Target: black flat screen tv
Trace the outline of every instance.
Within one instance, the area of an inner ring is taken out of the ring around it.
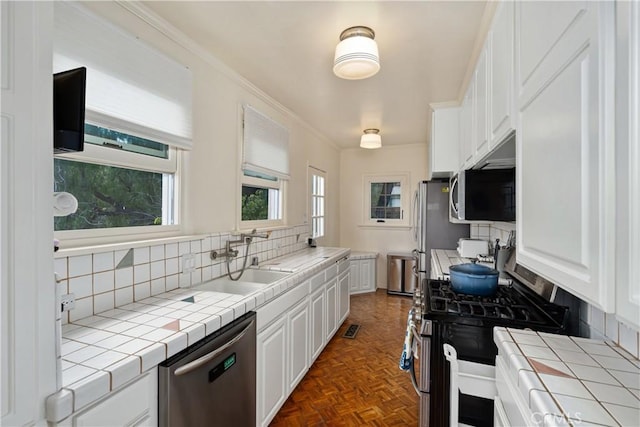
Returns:
[[[53,106],[54,144],[54,153],[76,152],[83,151],[84,147],[85,98],[86,90],[86,67],[82,67],[54,74],[53,79]]]

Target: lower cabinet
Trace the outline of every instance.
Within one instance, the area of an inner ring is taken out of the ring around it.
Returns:
[[[258,425],[265,426],[271,421],[288,396],[286,377],[287,366],[286,361],[287,349],[286,316],[283,316],[263,331],[257,334],[257,409]]]
[[[288,397],[302,379],[349,313],[349,261],[344,259],[329,267],[310,279],[294,287],[261,307],[257,309],[257,426],[268,426]]]
[[[351,257],[349,261],[350,265],[350,277],[349,281],[350,285],[350,293],[355,294],[369,292],[374,292],[376,289],[376,261],[377,253],[362,253]]]
[[[104,398],[84,409],[79,411],[57,424],[57,426],[91,427],[132,426],[158,426],[157,408],[158,396],[158,372],[156,367],[132,382],[111,393]]]

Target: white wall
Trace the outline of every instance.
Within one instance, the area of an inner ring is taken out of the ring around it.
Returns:
[[[415,246],[410,228],[406,227],[397,229],[368,227],[362,227],[364,204],[363,175],[378,174],[409,173],[410,195],[414,194],[418,181],[426,179],[427,169],[427,144],[412,144],[403,146],[383,147],[377,150],[355,149],[342,150],[340,157],[340,176],[341,180],[340,207],[340,246],[349,247],[353,250],[377,252],[377,288],[387,288],[386,254],[390,252],[410,252]]]
[[[327,172],[328,194],[327,204],[330,210],[328,217],[327,236],[321,243],[325,245],[338,245],[339,217],[337,213],[340,175],[339,166],[339,151],[335,145],[303,122],[292,112],[228,68],[175,30],[167,29],[157,30],[154,26],[165,26],[163,22],[158,21],[152,26],[144,20],[154,20],[140,12],[144,19],[126,10],[137,6],[112,2],[87,2],[88,7],[190,68],[193,74],[194,149],[183,156],[182,168],[183,190],[181,204],[181,221],[184,226],[184,234],[200,234],[212,232],[224,232],[236,229],[240,190],[239,173],[241,141],[241,109],[244,104],[250,104],[276,121],[289,128],[290,137],[291,178],[288,183],[285,210],[285,219],[288,225],[304,224],[307,220],[307,164],[313,159],[311,164]]]

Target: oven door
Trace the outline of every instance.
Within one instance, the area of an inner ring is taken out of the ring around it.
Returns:
[[[430,391],[431,387],[430,374],[431,348],[431,341],[432,325],[431,321],[426,320],[418,323],[418,327],[412,326],[413,341],[417,347],[416,352],[418,357],[413,359],[413,362],[409,371],[413,387],[420,398],[419,403],[419,427],[429,427],[431,407],[431,398]]]

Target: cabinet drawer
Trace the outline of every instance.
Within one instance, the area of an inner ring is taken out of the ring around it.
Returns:
[[[257,330],[259,331],[265,327],[299,301],[307,296],[309,292],[309,287],[308,282],[303,282],[301,284],[281,295],[257,310]]]
[[[338,274],[342,273],[348,270],[349,268],[349,262],[347,257],[344,258],[337,262],[338,270]]]
[[[338,264],[336,263],[327,268],[325,271],[325,283],[336,277],[338,273]]]
[[[325,280],[325,273],[324,271],[320,273],[319,273],[310,279],[310,291],[311,293],[315,291],[317,289],[321,287],[326,283]]]

